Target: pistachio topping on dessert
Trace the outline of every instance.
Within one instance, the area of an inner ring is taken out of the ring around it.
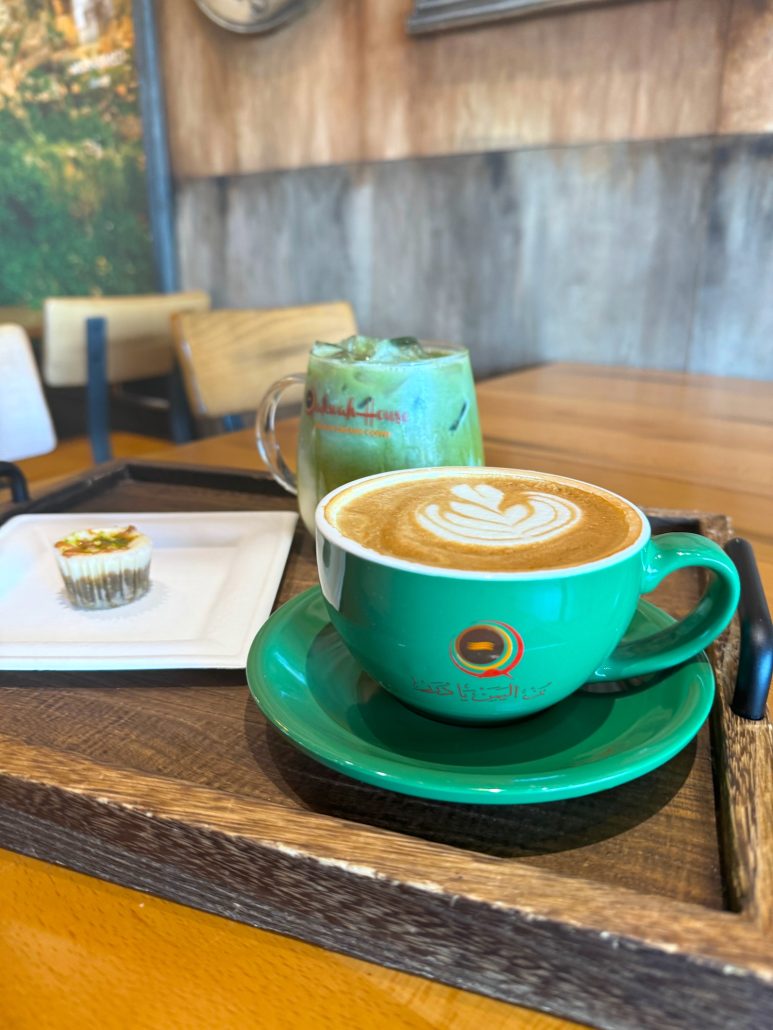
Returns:
[[[113,527],[102,529],[89,529],[73,532],[54,544],[62,556],[67,557],[86,554],[97,554],[128,549],[143,535],[132,525],[124,527]]]

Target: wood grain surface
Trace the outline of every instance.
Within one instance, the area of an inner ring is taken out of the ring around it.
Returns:
[[[79,1030],[161,1030],[184,1025],[185,1030],[307,1030],[311,1025],[327,1030],[472,1030],[483,1022],[488,1030],[565,1030],[564,1020],[324,950],[289,937],[265,931],[12,853],[0,850],[0,903],[2,907],[0,942],[0,1002],[5,1026],[18,1030],[72,1030],[75,1003]]]
[[[277,308],[221,310],[180,314],[173,317],[174,341],[191,409],[198,415],[215,418],[255,409],[270,385],[281,377],[296,372],[305,372],[310,350],[315,341],[338,341],[356,333],[357,327],[351,306],[345,302]]]
[[[188,0],[167,0],[158,10],[173,168],[178,177],[207,177],[322,164],[505,149],[524,146],[710,134],[718,128],[727,24],[734,0],[650,0],[550,14],[422,38],[408,37],[405,26],[412,0],[329,0],[277,34],[243,37],[217,29]],[[758,0],[748,0],[735,22],[733,76],[726,101],[728,132],[756,131],[767,96],[763,45],[754,36],[768,15]],[[746,46],[753,48],[747,64]]]
[[[412,0],[330,0],[278,33],[244,38],[215,27],[188,0],[167,0],[158,10],[172,159],[176,176],[198,178],[324,164],[603,141],[772,131],[773,119],[770,82],[772,0],[647,0],[586,10],[564,11],[419,39],[408,37],[405,27]]]
[[[771,382],[599,365],[559,364],[544,365],[477,383],[478,403],[488,464],[550,472],[581,478],[617,492],[642,506],[724,513],[730,518],[736,532],[753,543],[767,597],[773,602],[773,425],[770,414],[773,389]],[[169,452],[170,460],[253,469],[261,467],[251,431],[201,440]],[[279,426],[285,434],[285,449],[291,457],[294,443],[293,425]]]
[[[511,811],[427,802],[382,792],[331,773],[288,746],[264,721],[248,697],[241,672],[152,673],[3,674],[0,713],[0,844],[199,908],[491,996],[608,1027],[759,1027],[773,990],[769,937],[771,904],[770,725],[741,726],[718,704],[711,729],[659,771],[599,796]],[[489,462],[581,476],[622,492],[640,504],[729,512],[757,550],[770,597],[771,450],[770,384],[599,367],[554,366],[478,384]],[[172,470],[155,474],[152,490],[130,478],[112,483],[110,497],[123,510],[225,507],[293,502],[259,483],[245,493],[176,481]],[[169,450],[168,459],[248,468],[258,466],[250,434],[240,433]],[[314,581],[311,540],[299,529],[277,603]],[[676,612],[696,598],[700,583],[690,576],[671,582],[659,600]],[[732,690],[734,633],[714,654],[722,699]],[[406,992],[405,1026],[421,1026],[421,980]],[[726,518],[702,518],[702,530],[722,540],[729,532]],[[105,501],[96,487],[79,508],[96,511]],[[521,1009],[513,1009],[514,1025],[537,1026]],[[720,819],[716,815],[711,760],[720,789]]]
[[[719,116],[719,132],[773,132],[773,91],[770,87],[773,76],[773,0],[733,0],[725,37],[725,53]]]
[[[713,728],[714,754],[725,774],[717,778],[720,816],[724,830],[723,848],[729,899],[737,911],[745,911],[769,940],[773,932],[773,786],[770,779],[773,766],[773,725],[769,719],[753,722],[734,717],[729,707],[730,696],[726,693],[725,704],[716,706]],[[737,659],[734,641],[720,657],[726,666],[733,667]],[[732,677],[721,677],[719,690],[730,691]]]
[[[59,441],[55,450],[51,453],[17,462],[29,483],[40,490],[42,484],[57,481],[64,477],[73,476],[93,468],[93,454],[88,437],[78,437]],[[114,432],[109,435],[113,454],[116,459],[146,456],[156,452],[169,450],[170,440],[130,433]]]
[[[178,293],[109,297],[51,297],[44,302],[43,375],[46,384],[54,386],[82,386],[88,382],[85,336],[87,318],[104,317],[107,322],[107,377],[111,384],[166,374],[171,370],[174,354],[170,318],[175,312],[208,310],[210,303],[209,294],[201,289]]]
[[[489,464],[531,468],[574,476],[615,490],[639,505],[721,512],[730,518],[737,534],[750,540],[754,546],[767,596],[773,598],[773,425],[769,416],[773,385],[769,382],[600,366],[560,365],[546,366],[481,384],[478,397]]]

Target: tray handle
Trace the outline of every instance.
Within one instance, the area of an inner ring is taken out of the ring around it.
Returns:
[[[0,461],[0,481],[5,480],[10,481],[11,494],[13,502],[20,502],[29,501],[30,498],[26,479],[21,469],[16,465],[10,462]]]
[[[749,542],[741,538],[734,538],[725,543],[725,550],[737,568],[741,582],[741,593],[738,611],[741,631],[739,660],[737,678],[731,708],[736,715],[751,720],[760,720],[764,718],[773,669],[773,625],[763,589],[753,549]]]

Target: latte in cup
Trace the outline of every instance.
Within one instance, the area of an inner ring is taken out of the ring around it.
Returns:
[[[570,568],[608,558],[635,544],[643,532],[642,518],[636,509],[621,498],[602,489],[562,477],[501,469],[456,468],[425,471],[415,470],[358,482],[336,493],[323,509],[326,521],[344,537],[385,557],[439,568],[507,573]]]
[[[584,684],[649,675],[691,659],[721,633],[731,618],[739,596],[739,578],[733,562],[715,542],[684,532],[651,537],[647,518],[635,505],[600,487],[540,472],[480,467],[438,467],[387,472],[345,484],[323,498],[316,509],[317,559],[320,585],[332,625],[365,673],[399,700],[433,718],[481,726],[530,715],[564,700]],[[687,617],[645,637],[625,637],[643,596],[654,590],[667,575],[686,567],[701,567],[711,572],[703,599]]]

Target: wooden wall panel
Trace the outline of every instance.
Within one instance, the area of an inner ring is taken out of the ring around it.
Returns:
[[[769,246],[773,227],[773,139],[747,137],[724,140],[677,140],[350,165],[179,184],[178,238],[184,286],[210,289],[215,306],[271,306],[348,298],[364,331],[388,334],[410,333],[468,344],[479,376],[543,360],[591,361],[773,378],[773,265]]]
[[[715,126],[722,48],[722,25],[727,0],[647,0],[611,7],[563,12],[415,39],[405,39],[404,12],[411,5],[395,0],[368,0],[363,53],[368,55],[365,72],[367,109],[365,145],[368,158],[389,158],[504,149],[533,145],[697,135],[711,132]]]
[[[267,36],[242,36],[220,28],[207,19],[191,0],[164,0],[156,5],[164,72],[170,148],[174,173],[179,176],[208,176],[241,173],[266,169],[332,163],[362,156],[360,107],[362,100],[360,48],[362,9],[361,0],[328,0],[314,7],[301,19]]]
[[[726,36],[726,51],[719,118],[719,131],[723,133],[736,133],[773,132],[773,0],[733,0],[732,12]]]
[[[178,177],[202,177],[325,164],[493,150],[533,145],[710,134],[716,130],[724,36],[731,0],[645,0],[616,6],[566,12],[420,38],[408,37],[404,27],[412,0],[324,0],[298,21],[269,36],[244,37],[225,32],[208,21],[190,0],[167,0],[157,5],[165,75],[173,168]]]

